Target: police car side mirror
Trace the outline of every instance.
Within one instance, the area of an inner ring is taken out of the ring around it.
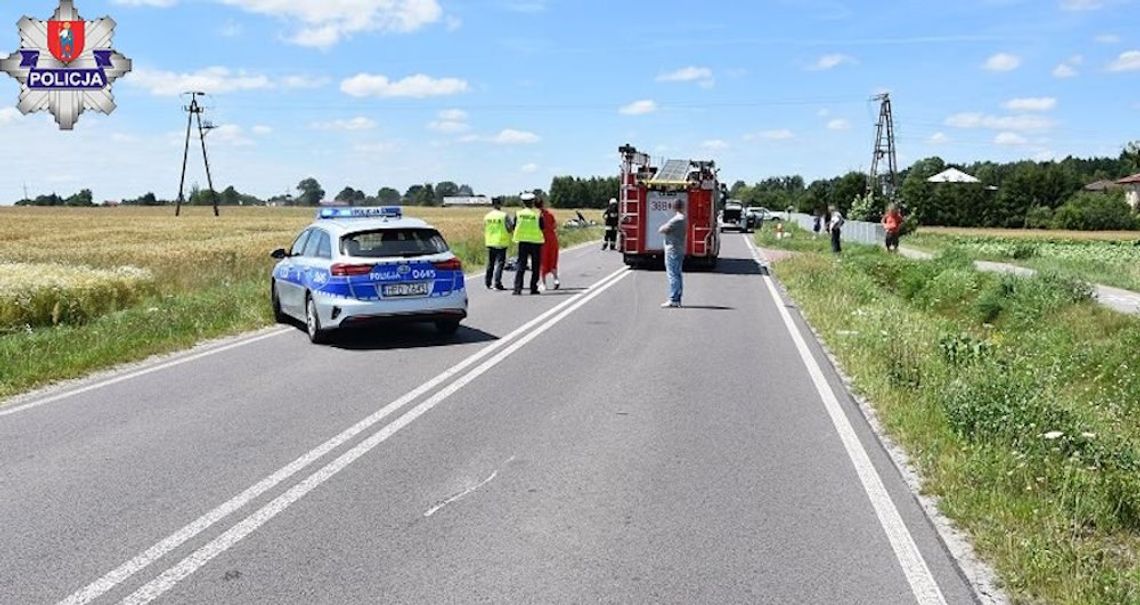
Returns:
[[[289,257],[288,252],[284,249],[277,249],[272,252],[270,256],[274,259],[278,260],[282,260]]]

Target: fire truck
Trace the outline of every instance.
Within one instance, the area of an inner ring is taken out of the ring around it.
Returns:
[[[635,269],[660,264],[664,257],[664,236],[657,230],[673,216],[672,203],[678,199],[684,201],[687,220],[687,237],[686,266],[711,269],[716,266],[721,243],[717,217],[719,198],[722,194],[715,163],[711,161],[669,160],[660,170],[652,166],[650,157],[627,144],[618,149],[622,159],[620,203],[620,247],[626,264]]]

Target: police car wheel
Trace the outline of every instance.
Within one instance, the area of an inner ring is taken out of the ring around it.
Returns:
[[[448,320],[450,321],[437,321],[435,324],[437,329],[442,335],[449,336],[456,334],[460,326],[460,321]]]
[[[329,332],[321,328],[320,321],[315,302],[310,296],[306,296],[306,329],[311,342],[314,344],[323,344],[329,341]]]
[[[277,323],[287,323],[290,319],[283,311],[280,304],[276,281],[271,281],[271,301],[274,318]]]

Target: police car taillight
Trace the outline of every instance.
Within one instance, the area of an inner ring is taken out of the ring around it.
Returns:
[[[339,263],[331,265],[331,275],[341,277],[366,275],[372,272],[373,265],[353,264],[344,264]]]
[[[456,258],[448,260],[434,263],[435,269],[443,271],[458,271],[462,270],[462,262]]]

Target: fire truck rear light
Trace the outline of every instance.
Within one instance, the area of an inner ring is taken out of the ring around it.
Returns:
[[[338,263],[331,266],[331,276],[344,277],[366,275],[372,272],[373,266],[360,264],[344,264]]]

